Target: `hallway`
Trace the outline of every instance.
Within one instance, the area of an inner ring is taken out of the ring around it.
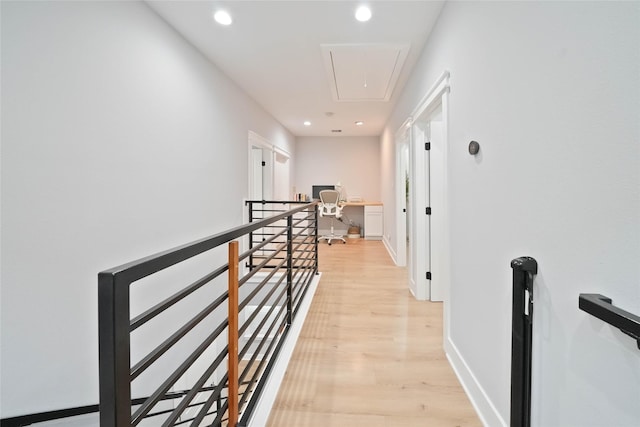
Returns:
[[[394,265],[381,241],[348,240],[347,244],[319,245],[320,270],[323,274],[269,420],[269,427],[361,426],[372,427],[478,426],[482,425],[449,364],[442,348],[442,304],[416,301],[407,290],[405,269]]]

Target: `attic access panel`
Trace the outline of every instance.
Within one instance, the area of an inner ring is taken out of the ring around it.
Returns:
[[[388,101],[391,97],[409,50],[409,44],[325,44],[321,46],[326,69],[331,87],[333,97],[335,101]]]

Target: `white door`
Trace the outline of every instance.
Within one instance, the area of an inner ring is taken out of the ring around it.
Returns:
[[[251,187],[250,200],[263,200],[263,168],[262,149],[258,147],[251,147]]]
[[[429,167],[430,172],[429,187],[429,204],[431,208],[431,214],[429,218],[430,225],[431,263],[430,297],[431,301],[444,301],[444,287],[446,266],[445,261],[446,242],[444,219],[445,206],[444,197],[444,133],[441,109],[439,109],[432,114],[429,124],[431,149],[429,153],[430,162]]]
[[[272,200],[273,192],[274,148],[267,140],[254,132],[249,131],[248,145],[249,147],[249,190],[248,195],[251,200]]]
[[[264,138],[254,132],[249,131],[248,135],[249,163],[249,175],[248,179],[249,187],[248,195],[250,200],[272,200],[273,192],[273,171],[274,155],[273,146]],[[264,218],[267,213],[263,211],[269,207],[261,204],[259,205],[254,205],[253,220]],[[243,240],[244,248],[248,249],[251,245],[248,236]],[[257,243],[261,237],[254,234],[254,243]],[[248,221],[248,210],[245,209],[245,220]],[[265,251],[258,251],[255,255],[264,255]],[[269,233],[268,228],[262,232]]]
[[[430,269],[430,237],[429,222],[427,218],[426,209],[428,205],[429,189],[428,181],[429,177],[429,154],[425,147],[425,143],[429,137],[428,122],[419,122],[415,121],[412,128],[411,147],[411,155],[409,199],[410,213],[409,225],[411,236],[409,243],[409,283],[410,289],[416,299],[421,300],[429,299],[429,284],[427,278],[427,273]]]
[[[410,287],[417,299],[428,299],[434,301],[444,301],[444,288],[447,274],[445,265],[446,243],[444,180],[445,169],[444,160],[445,141],[441,107],[437,106],[417,119],[413,126],[413,174],[413,180],[416,184],[410,193],[412,197],[410,202],[412,214],[411,229],[413,238],[410,245]]]
[[[431,208],[431,214],[428,218],[429,222],[430,264],[431,279],[429,283],[431,301],[443,301],[444,297],[445,253],[444,195],[444,151],[443,126],[441,110],[437,109],[431,116],[429,124],[430,135],[429,166],[430,175],[428,180],[429,192],[428,204]]]
[[[423,230],[420,247],[421,247],[422,268],[424,272],[424,294],[426,299],[431,299],[432,267],[431,259],[432,253],[432,247],[431,240],[432,232],[431,213],[432,215],[431,196],[431,133],[430,122],[426,122],[424,126],[423,143],[424,147],[423,156],[423,166],[424,170],[423,179],[423,197],[424,215],[421,215],[423,223],[422,231]]]

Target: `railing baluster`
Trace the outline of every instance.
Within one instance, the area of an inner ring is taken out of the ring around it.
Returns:
[[[229,320],[228,318],[229,342],[228,369],[229,375],[228,402],[229,421],[228,426],[235,427],[238,421],[239,410],[238,405],[238,395],[239,391],[238,378],[238,310],[239,301],[238,296],[238,241],[233,241],[229,243],[229,286],[228,290],[229,298]]]
[[[287,308],[286,321],[287,325],[291,325],[292,321],[292,301],[293,297],[292,292],[292,269],[293,261],[292,263],[293,251],[292,237],[293,235],[293,217],[292,215],[287,218]]]
[[[315,270],[316,274],[320,274],[318,272],[318,238],[318,221],[319,211],[316,205],[313,207],[314,211],[314,232],[313,234],[314,238],[315,266]]]
[[[248,206],[249,214],[249,219],[248,219],[250,223],[253,222],[254,218],[253,207],[253,202],[248,201]],[[248,237],[249,243],[249,249],[250,251],[253,247],[254,242],[253,241],[254,233],[250,232]],[[253,269],[254,267],[254,261],[253,252],[249,257],[249,269]]]

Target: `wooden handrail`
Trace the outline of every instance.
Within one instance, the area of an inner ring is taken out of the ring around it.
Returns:
[[[239,414],[238,399],[239,390],[238,377],[238,308],[239,304],[238,297],[238,266],[239,260],[238,241],[233,241],[229,243],[229,249],[228,300],[229,306],[228,327],[229,333],[228,376],[229,380],[228,397],[228,407],[229,417],[228,426],[235,427],[238,421]]]

